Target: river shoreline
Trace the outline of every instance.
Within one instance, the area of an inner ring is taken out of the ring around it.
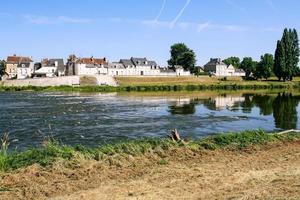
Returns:
[[[142,92],[165,91],[192,91],[215,90],[240,90],[247,89],[251,90],[266,89],[300,89],[300,82],[298,77],[294,81],[286,82],[280,82],[273,78],[267,81],[247,81],[240,79],[230,77],[225,79],[223,78],[211,77],[115,77],[115,82],[116,80],[118,86],[106,86],[90,85],[84,82],[80,83],[79,85],[73,86],[66,85],[56,86],[34,86],[30,85],[22,86],[6,86],[0,83],[0,92],[3,91],[51,91],[74,92]]]
[[[263,84],[249,83],[245,84],[227,83],[218,84],[196,85],[152,85],[130,86],[119,86],[115,87],[109,86],[49,86],[45,87],[33,86],[23,86],[19,87],[11,86],[0,86],[0,92],[15,91],[13,92],[24,91],[34,91],[57,92],[100,92],[104,93],[117,92],[154,92],[158,91],[162,92],[163,91],[167,92],[182,91],[199,91],[222,90],[227,91],[250,90],[264,90],[269,89],[267,90],[282,89],[300,89],[300,84],[293,82],[291,83],[276,83],[278,84],[270,83]]]
[[[164,180],[169,183],[174,179],[178,186],[194,192],[176,193],[182,197],[188,194],[195,196],[199,195],[204,198],[218,197],[218,199],[232,196],[239,197],[244,196],[266,198],[285,197],[285,187],[290,188],[289,197],[296,197],[300,194],[295,184],[300,178],[296,168],[299,169],[300,137],[299,133],[290,133],[281,135],[270,134],[260,131],[249,131],[236,134],[234,133],[208,137],[199,140],[174,142],[168,139],[148,139],[132,141],[103,146],[96,149],[90,149],[82,146],[74,147],[60,145],[56,143],[46,143],[44,147],[10,155],[9,161],[10,167],[1,173],[0,183],[1,187],[0,195],[1,199],[29,199],[34,198],[77,199],[82,196],[89,200],[98,197],[117,198],[137,197],[142,198],[154,198],[157,191],[165,197],[172,196],[170,192],[180,189],[174,186],[161,185],[159,191],[152,185],[143,184],[144,190],[139,189],[138,183],[131,180],[149,181],[155,184],[164,184]],[[257,193],[250,193],[246,190],[251,182],[256,180],[256,185],[264,184],[264,192],[255,187]],[[114,193],[100,192],[108,189],[103,185],[110,185],[120,192]],[[228,180],[233,182],[230,191],[222,182]],[[245,175],[252,177],[250,179],[232,181]],[[286,170],[294,174],[287,180]],[[157,176],[161,178],[159,183],[152,178]],[[183,183],[186,178],[190,180],[187,185]],[[201,183],[202,187],[196,187],[196,183]],[[126,187],[130,187],[129,191],[122,191]],[[211,192],[203,193],[202,188]],[[258,174],[262,175],[258,181]],[[225,192],[218,191],[214,189],[220,189]],[[224,180],[218,183],[217,179]],[[269,189],[265,186],[274,186]],[[266,181],[266,177],[272,178]],[[256,174],[255,178],[251,173]]]

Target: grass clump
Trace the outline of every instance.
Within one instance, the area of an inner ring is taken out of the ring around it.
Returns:
[[[208,137],[201,140],[194,141],[193,140],[192,145],[198,145],[198,146],[203,148],[212,150],[214,149],[228,147],[234,147],[240,149],[255,145],[261,145],[265,144],[269,142],[278,141],[286,141],[296,139],[300,139],[300,135],[296,133],[291,133],[283,135],[271,134],[264,132],[266,131],[260,130],[256,130],[254,131],[246,131],[239,133],[229,133]]]
[[[13,170],[34,164],[38,164],[44,167],[51,165],[59,159],[76,161],[76,156],[79,155],[85,159],[106,160],[110,161],[116,158],[125,158],[129,156],[135,156],[147,154],[155,154],[162,157],[162,159],[159,164],[163,165],[168,163],[163,159],[163,155],[165,155],[172,150],[183,147],[193,150],[199,150],[203,149],[212,150],[229,147],[233,149],[241,149],[255,145],[262,145],[271,142],[281,142],[293,140],[300,140],[300,135],[296,133],[290,133],[282,135],[271,134],[267,133],[262,130],[256,130],[254,131],[247,131],[239,133],[230,133],[206,137],[204,138],[188,142],[177,142],[167,139],[156,139],[150,138],[128,141],[120,142],[113,144],[108,144],[95,148],[90,148],[79,145],[74,147],[70,146],[62,145],[55,141],[51,140],[42,147],[28,150],[21,152],[17,152],[7,153],[7,149],[9,144],[7,134],[3,136],[0,154],[0,171],[4,171]]]

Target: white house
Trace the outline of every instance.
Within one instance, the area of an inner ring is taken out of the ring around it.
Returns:
[[[231,65],[227,66],[220,58],[211,58],[209,62],[204,66],[204,71],[207,72],[208,72],[216,76],[233,76],[237,77],[238,76],[242,77],[246,75],[245,74],[244,70],[240,69],[236,69]]]
[[[100,74],[99,69],[100,68],[104,68],[107,64],[106,58],[101,59],[97,58],[96,58],[90,57],[92,58],[81,58],[77,60],[75,67],[75,71],[76,75],[95,75]]]
[[[9,79],[15,78],[19,79],[23,79],[29,77],[31,77],[31,75],[33,71],[33,62],[31,58],[30,57],[26,57],[13,55],[14,56],[8,56],[7,59],[7,63],[5,72],[7,75]]]
[[[132,57],[129,59],[122,59],[118,62],[109,63],[105,58],[101,59],[90,57],[92,58],[78,58],[77,59],[75,55],[71,55],[68,60],[66,67],[66,75],[98,75],[121,76],[186,76],[190,75],[190,71],[186,71],[180,66],[175,66],[173,70],[168,70],[159,67],[155,61],[149,61],[145,58],[136,58]]]
[[[34,72],[34,62],[30,59],[32,58],[26,57],[20,57],[19,62],[18,60],[17,71],[17,79],[21,79],[30,78],[32,77],[32,73]]]
[[[191,75],[189,71],[185,71],[181,66],[175,66],[174,69],[168,69],[159,67],[155,61],[148,61],[147,58],[138,58],[132,57],[129,59],[122,59],[118,62],[115,62],[108,65],[108,75],[117,76],[187,76]]]
[[[65,68],[63,59],[43,59],[41,63],[39,64],[42,66],[35,68],[34,75],[35,76],[47,77],[64,76],[65,74]],[[39,63],[37,63],[36,65],[37,67]]]

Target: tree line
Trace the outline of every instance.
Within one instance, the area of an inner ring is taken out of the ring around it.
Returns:
[[[236,68],[243,69],[246,74],[245,79],[266,79],[266,80],[272,76],[276,76],[280,80],[287,81],[291,81],[295,75],[300,75],[300,71],[298,66],[299,60],[299,44],[298,35],[296,29],[289,29],[285,28],[281,39],[277,41],[277,45],[276,50],[274,55],[267,53],[261,55],[260,61],[255,61],[250,57],[245,57],[241,61],[239,57],[230,57],[222,61],[228,65],[232,65]],[[189,48],[183,43],[178,43],[171,46],[171,51],[170,49],[171,57],[169,61],[168,59],[168,64],[173,68],[177,65],[181,65],[185,70],[189,70],[193,73],[197,73],[196,64],[196,56],[193,50]]]

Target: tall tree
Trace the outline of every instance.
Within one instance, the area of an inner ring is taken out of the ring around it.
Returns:
[[[259,63],[257,64],[254,75],[257,78],[263,78],[268,79],[271,75],[273,69],[274,63],[274,59],[272,54],[265,54],[261,56],[261,59]]]
[[[283,72],[286,67],[285,61],[285,57],[284,48],[282,43],[279,39],[277,42],[276,52],[275,50],[275,55],[274,70],[273,70],[275,75],[279,80],[280,81],[283,77]]]
[[[3,60],[1,61],[0,59],[0,77],[4,75],[5,73],[6,66],[6,62]]]
[[[196,61],[196,56],[193,50],[189,49],[184,43],[179,43],[172,45],[170,50],[171,56],[170,60],[168,60],[168,64],[172,67],[173,67],[176,65],[182,65],[185,70],[189,70],[192,72],[194,72]]]
[[[292,48],[292,55],[293,63],[292,61],[293,72],[293,76],[297,76],[296,75],[299,69],[298,65],[299,61],[299,56],[300,52],[299,47],[299,42],[298,35],[296,29],[293,29],[291,34],[292,34],[292,41],[293,39]]]
[[[299,54],[299,43],[297,31],[294,29],[289,29],[285,28],[281,40],[277,42],[277,47],[275,53],[275,61],[274,72],[278,79],[283,79],[284,81],[288,80],[292,80],[293,78],[296,74],[298,70]]]
[[[254,72],[256,63],[253,61],[251,57],[244,57],[242,61],[240,67],[242,69],[246,72],[246,77],[244,78],[249,79],[252,73]]]
[[[224,63],[228,65],[233,65],[235,68],[239,68],[240,66],[240,58],[238,57],[230,57],[222,61],[224,62]]]

